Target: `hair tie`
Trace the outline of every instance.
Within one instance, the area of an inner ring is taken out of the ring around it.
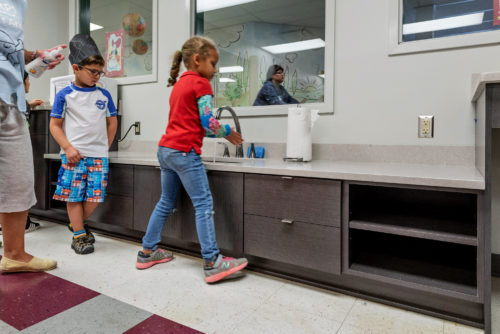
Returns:
[[[182,54],[182,49],[177,50],[180,51],[178,52]]]

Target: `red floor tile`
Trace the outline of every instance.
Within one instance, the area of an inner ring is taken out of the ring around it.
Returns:
[[[157,315],[152,315],[152,316],[143,321],[127,331],[123,334],[185,334],[191,334],[202,333],[195,330]]]
[[[18,330],[22,330],[94,297],[100,294],[99,293],[70,282],[55,276],[45,273],[20,273],[16,274],[6,274],[0,275],[0,319]]]

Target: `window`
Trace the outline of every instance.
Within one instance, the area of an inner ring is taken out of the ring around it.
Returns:
[[[327,5],[325,0],[272,0],[222,0],[218,1],[196,0],[196,34],[205,35],[216,42],[219,53],[218,72],[212,81],[215,97],[215,105],[220,107],[226,105],[249,111],[253,105],[266,106],[280,104],[283,111],[283,104],[303,103],[322,104],[326,101],[325,91],[333,85],[333,79],[329,84],[327,76],[332,77],[333,61],[325,62],[325,52],[332,52],[329,59],[333,59],[333,46],[326,45],[333,42],[333,30],[330,35],[332,39],[326,40],[326,10]],[[271,104],[267,103],[261,90],[265,84],[271,87],[270,80],[279,93],[282,86],[292,98],[288,100],[271,100]],[[279,65],[283,70],[283,79],[281,83],[268,72],[271,65]],[[329,18],[333,24],[333,15]]]
[[[484,44],[497,43],[500,32],[500,0],[392,0],[392,20],[397,19],[397,24],[391,24],[391,47],[394,54],[461,47]]]
[[[106,62],[105,68],[106,76],[116,78],[119,84],[129,84],[156,81],[156,51],[157,47],[156,42],[157,24],[156,20],[157,6],[157,0],[89,0],[80,2],[80,31],[87,30],[98,46]]]
[[[500,0],[474,0],[470,1],[456,0],[429,0],[425,1],[417,0],[403,0],[403,42],[433,38],[438,38],[484,31],[500,29],[500,22],[498,13],[494,15],[493,3],[499,4]]]

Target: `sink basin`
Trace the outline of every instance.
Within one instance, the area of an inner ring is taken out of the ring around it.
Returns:
[[[204,162],[211,163],[222,163],[237,164],[253,160],[255,160],[256,159],[245,158],[225,157],[221,157],[205,156],[207,157],[202,157],[202,161]]]

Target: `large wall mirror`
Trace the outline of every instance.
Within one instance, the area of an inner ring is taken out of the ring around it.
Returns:
[[[117,79],[119,84],[131,84],[157,81],[157,0],[80,0],[80,31],[89,34],[95,41],[106,61],[105,70],[106,76]]]
[[[325,113],[333,113],[333,35],[334,1],[316,0],[220,0],[216,1],[204,0],[194,0],[195,34],[208,36],[217,43],[219,54],[218,72],[212,81],[216,107],[229,105],[233,107],[240,116],[253,116],[286,114],[289,106],[300,103]]]

